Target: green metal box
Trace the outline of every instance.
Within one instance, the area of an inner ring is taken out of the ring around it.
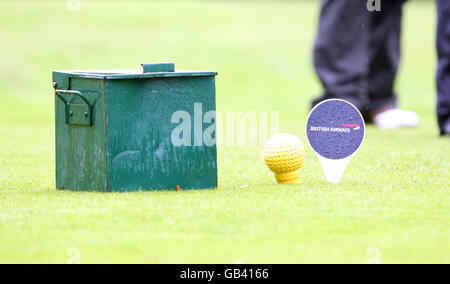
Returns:
[[[108,192],[146,190],[161,190],[213,188],[217,186],[217,161],[215,109],[215,77],[218,73],[211,71],[176,71],[173,63],[159,63],[157,64],[142,64],[144,70],[78,71],[53,71],[53,83],[55,90],[56,147],[56,184],[59,189],[101,191]]]

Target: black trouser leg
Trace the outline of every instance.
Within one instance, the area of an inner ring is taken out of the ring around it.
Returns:
[[[390,105],[395,106],[395,96],[393,90],[394,82],[398,67],[400,56],[399,46],[401,25],[401,7],[404,2],[403,0],[382,0],[382,12],[369,12],[366,5],[368,1],[352,0],[323,0],[318,33],[315,44],[314,57],[315,68],[324,88],[324,95],[312,103],[315,104],[323,100],[331,98],[341,98],[350,101],[367,117],[374,109]]]
[[[317,37],[315,42],[314,55],[314,63],[317,74],[322,83],[324,90],[324,95],[312,103],[315,104],[323,100],[331,98],[339,98],[347,100],[352,103],[361,110],[368,102],[367,87],[368,69],[368,65],[367,61],[369,56],[368,43],[370,38],[368,33],[369,19],[365,1],[343,0],[323,0]]]
[[[439,125],[442,134],[445,121],[450,120],[450,0],[437,0],[438,14],[438,28],[437,43],[438,59],[437,82],[438,91],[437,108],[437,113]]]
[[[371,113],[378,109],[389,106],[396,107],[396,96],[394,92],[394,85],[399,65],[401,55],[400,52],[400,41],[402,22],[402,7],[405,1],[401,0],[386,0],[382,2],[382,12],[371,13],[370,18],[371,27],[370,32],[371,36],[369,46],[370,51],[369,70],[369,101],[366,107],[366,112]]]

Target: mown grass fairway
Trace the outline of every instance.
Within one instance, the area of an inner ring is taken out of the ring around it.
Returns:
[[[108,262],[145,263],[298,263],[311,262],[364,263],[379,260],[383,263],[414,262],[450,262],[450,201],[450,139],[438,138],[434,113],[435,92],[434,81],[435,56],[434,47],[435,12],[433,2],[412,1],[405,9],[404,58],[397,87],[401,106],[419,112],[422,120],[419,128],[394,131],[380,131],[369,125],[364,145],[349,167],[340,186],[326,184],[320,166],[308,146],[301,186],[278,186],[263,161],[260,147],[219,147],[219,189],[213,190],[173,192],[145,192],[118,194],[83,193],[56,190],[54,178],[54,95],[51,83],[51,70],[56,69],[99,69],[138,68],[142,62],[174,61],[179,69],[218,69],[217,90],[218,110],[280,110],[280,130],[298,135],[305,144],[304,125],[310,102],[321,90],[313,71],[311,53],[318,13],[318,1],[286,2],[215,3],[199,2],[147,3],[143,1],[82,1],[81,12],[68,12],[64,1],[1,1],[0,10],[0,263],[67,263],[75,248],[79,250],[82,263]]]

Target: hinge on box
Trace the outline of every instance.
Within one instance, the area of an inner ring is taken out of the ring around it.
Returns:
[[[68,90],[55,90],[55,93],[58,98],[62,100],[65,105],[65,120],[66,124],[79,125],[91,126],[93,121],[92,116],[92,105],[86,97],[82,93],[78,91]],[[73,95],[78,97],[82,99],[86,103],[84,104],[70,103],[63,95],[65,94],[68,95]]]

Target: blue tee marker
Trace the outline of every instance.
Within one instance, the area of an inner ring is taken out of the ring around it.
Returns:
[[[307,138],[310,145],[316,154],[321,164],[328,182],[335,183],[339,183],[349,163],[362,144],[365,134],[365,126],[364,121],[359,111],[351,104],[346,101],[338,99],[331,99],[323,102],[314,107],[307,120],[306,127]]]

